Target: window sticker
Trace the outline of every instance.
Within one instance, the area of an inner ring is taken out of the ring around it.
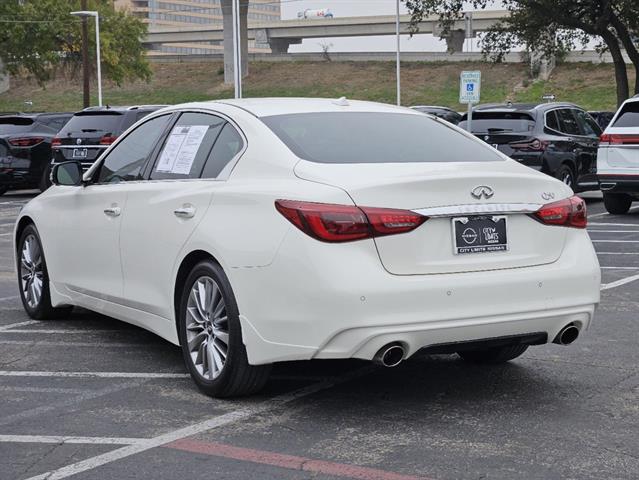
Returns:
[[[167,140],[166,144],[156,168],[156,172],[160,172],[185,175],[189,174],[199,149],[209,128],[209,125],[193,125],[191,126],[178,126],[174,128]]]

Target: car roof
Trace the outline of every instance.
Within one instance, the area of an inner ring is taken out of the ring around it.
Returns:
[[[152,110],[150,111],[158,110],[162,108],[167,107],[167,105],[143,105],[121,106],[110,106],[96,106],[88,107],[76,113],[87,112],[104,112],[106,111],[123,112],[139,110]]]
[[[428,109],[433,109],[444,110],[456,113],[454,110],[448,107],[443,106],[427,105],[416,105],[409,107],[412,109],[417,109],[421,108]]]
[[[343,98],[337,99],[313,98],[297,98],[287,97],[283,98],[254,98],[219,100],[210,102],[199,102],[175,106],[181,108],[187,107],[209,109],[220,103],[237,107],[242,109],[257,117],[263,117],[277,115],[304,113],[331,112],[347,112],[406,113],[418,115],[421,113],[410,109],[387,104],[353,100]]]
[[[71,116],[74,114],[71,112],[35,112],[23,113],[17,112],[19,113],[4,113],[0,114],[0,118],[14,117],[17,118],[28,118],[34,120],[41,117],[50,116]]]
[[[473,111],[490,111],[501,112],[510,111],[515,112],[517,111],[522,112],[543,111],[561,107],[572,108],[582,108],[574,104],[567,102],[549,102],[547,103],[516,103],[494,104],[489,104],[479,105],[473,108]]]

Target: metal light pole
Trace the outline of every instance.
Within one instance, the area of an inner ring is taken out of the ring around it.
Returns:
[[[102,86],[101,69],[100,42],[99,19],[99,13],[96,11],[78,11],[74,12],[71,12],[71,15],[77,16],[85,19],[88,17],[95,17],[96,41],[96,51],[97,69],[98,91],[98,105],[102,107]]]
[[[397,92],[397,105],[401,107],[401,90],[400,67],[400,0],[396,0],[396,40],[397,44],[396,49],[396,80],[397,84],[396,88]]]
[[[241,48],[240,13],[240,9],[239,0],[232,0],[233,34],[233,46],[234,68],[234,80],[235,98],[242,98],[242,67]]]

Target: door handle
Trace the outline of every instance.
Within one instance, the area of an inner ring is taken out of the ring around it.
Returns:
[[[196,208],[193,205],[187,204],[175,210],[174,211],[175,216],[179,218],[190,218],[194,217],[196,212]]]
[[[109,207],[104,209],[104,213],[108,216],[115,217],[119,216],[121,213],[121,208],[115,205],[111,207]]]

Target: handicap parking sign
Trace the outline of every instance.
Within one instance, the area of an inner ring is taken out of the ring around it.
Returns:
[[[481,75],[481,71],[462,71],[460,78],[460,97],[459,102],[463,104],[474,104],[479,103],[480,99]]]

